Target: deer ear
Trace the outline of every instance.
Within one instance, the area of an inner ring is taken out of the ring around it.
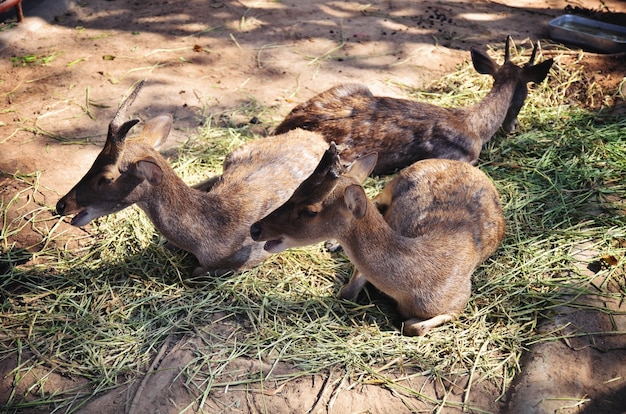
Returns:
[[[364,216],[367,209],[367,196],[363,188],[359,185],[350,185],[345,189],[344,196],[344,201],[347,208],[351,211],[353,215],[356,219],[360,219]]]
[[[377,160],[377,153],[371,153],[357,159],[350,165],[349,169],[346,174],[361,183],[370,175],[374,168],[376,164]]]
[[[168,114],[163,114],[151,119],[145,123],[144,127],[141,133],[141,138],[145,141],[151,144],[155,148],[159,148],[166,140],[172,127],[172,116]]]
[[[471,51],[472,63],[477,72],[481,74],[485,74],[494,75],[497,71],[499,67],[496,62],[491,59],[486,53],[478,49],[472,48]]]
[[[161,183],[163,178],[163,173],[162,169],[158,165],[156,160],[152,157],[146,157],[139,160],[135,162],[135,170],[134,172],[137,177],[147,180],[151,185],[157,185]]]
[[[524,67],[523,70],[523,76],[527,82],[541,83],[546,77],[553,63],[553,59],[552,58],[532,66]]]

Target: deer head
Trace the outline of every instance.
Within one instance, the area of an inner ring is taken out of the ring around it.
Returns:
[[[360,184],[371,172],[375,165],[377,156],[374,152],[356,160],[347,167],[342,165],[335,142],[331,142],[329,149],[325,152],[315,171],[297,188],[289,200],[264,218],[252,225],[250,231],[251,237],[256,241],[267,241],[264,248],[271,253],[278,253],[288,248],[316,243],[336,236],[335,230],[346,227],[341,224],[352,219],[350,217],[360,218],[364,215],[366,206],[365,193],[362,194],[362,204],[355,199],[352,192],[344,190],[352,184]]]
[[[505,47],[504,63],[501,67],[484,52],[475,48],[471,49],[472,60],[474,67],[479,73],[491,75],[494,79],[494,90],[498,84],[502,84],[510,82],[515,82],[513,98],[511,100],[502,126],[505,131],[511,132],[517,127],[517,117],[523,105],[528,93],[527,82],[540,83],[545,79],[553,63],[552,58],[535,65],[534,62],[539,43],[535,43],[530,59],[524,66],[520,67],[510,61],[510,56],[511,36],[507,36]]]
[[[138,119],[124,121],[129,109],[145,82],[141,81],[123,102],[109,125],[106,143],[87,174],[56,204],[56,210],[59,215],[76,214],[71,221],[72,225],[83,226],[96,218],[119,211],[133,204],[141,198],[142,186],[157,185],[161,182],[163,173],[156,158],[151,155],[152,146],[158,146],[163,142],[169,133],[172,121],[170,115],[162,115],[147,122],[140,136],[133,139],[133,148],[127,148],[126,137],[133,126],[138,123]]]

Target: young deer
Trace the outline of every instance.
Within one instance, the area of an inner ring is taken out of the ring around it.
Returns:
[[[367,281],[396,301],[400,315],[404,320],[404,333],[408,335],[423,335],[430,329],[455,318],[461,313],[471,293],[471,276],[476,267],[494,252],[504,237],[505,225],[497,191],[484,173],[467,163],[451,160],[430,159],[418,162],[400,172],[373,202],[368,199],[360,183],[370,174],[376,163],[376,153],[358,159],[347,169],[341,165],[337,149],[332,142],[313,174],[302,183],[286,203],[253,225],[250,230],[253,240],[266,241],[265,250],[275,253],[293,247],[307,245],[333,238],[339,241],[355,267],[354,275],[340,293],[341,298],[354,301]]]
[[[278,136],[252,141],[238,148],[227,156],[221,176],[198,187],[206,191],[187,186],[155,148],[167,139],[172,123],[171,115],[162,115],[148,121],[137,138],[126,138],[127,133],[139,120],[122,121],[128,109],[142,85],[142,81],[121,106],[110,124],[106,143],[89,171],[57,204],[56,209],[60,215],[76,214],[70,224],[83,227],[95,218],[119,211],[135,203],[148,215],[158,231],[172,244],[195,255],[200,264],[193,274],[198,275],[207,271],[216,273],[250,267],[267,258],[269,254],[262,245],[251,240],[249,230],[251,224],[287,200],[296,187],[312,172],[328,145],[319,134],[297,130]]]
[[[386,174],[407,166],[418,160],[430,158],[454,159],[476,164],[482,147],[497,131],[501,125],[506,132],[513,131],[517,123],[517,116],[528,94],[527,82],[539,83],[544,80],[554,60],[550,59],[536,65],[533,64],[537,49],[535,45],[528,63],[521,68],[510,62],[510,35],[506,41],[504,63],[501,67],[485,53],[476,49],[471,49],[472,63],[479,73],[493,76],[494,82],[491,90],[482,101],[472,106],[463,108],[444,108],[425,103],[387,97],[375,97],[366,86],[355,84],[344,84],[332,88],[295,107],[275,130],[276,135],[297,128],[321,132],[328,142],[334,141],[341,146],[344,161],[350,162],[362,155],[372,152],[378,152],[378,161],[373,174]]]

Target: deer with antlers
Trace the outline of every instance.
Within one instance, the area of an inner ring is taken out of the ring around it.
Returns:
[[[138,137],[127,138],[127,134],[139,119],[125,120],[129,108],[142,86],[142,81],[121,105],[109,126],[106,143],[87,174],[55,205],[59,215],[75,214],[70,224],[83,227],[96,218],[116,212],[135,204],[145,212],[160,233],[173,245],[190,252],[198,259],[199,265],[194,272],[195,276],[206,272],[217,273],[248,268],[266,259],[271,254],[249,237],[249,226],[286,200],[294,190],[314,169],[328,145],[318,133],[297,130],[265,139],[251,141],[236,149],[227,156],[224,162],[222,175],[194,188],[186,185],[156,148],[166,140],[172,125],[172,116],[160,115],[146,122]]]
[[[471,294],[471,277],[476,267],[494,253],[505,235],[505,223],[497,190],[486,175],[477,168],[465,162],[437,159],[422,160],[401,171],[372,202],[368,199],[361,184],[376,165],[376,153],[361,157],[347,167],[342,164],[337,147],[332,142],[314,172],[297,188],[287,202],[250,227],[252,239],[265,242],[266,251],[277,253],[289,248],[313,244],[332,238],[339,241],[355,268],[352,278],[340,291],[340,298],[355,301],[362,288],[369,282],[396,301],[399,312],[404,321],[403,332],[408,335],[423,335],[432,328],[454,319],[461,313]]]
[[[320,132],[329,143],[333,141],[340,146],[342,159],[350,163],[364,153],[378,152],[378,161],[372,173],[377,174],[392,173],[421,159],[438,158],[458,160],[476,164],[481,150],[501,126],[507,132],[513,131],[517,124],[517,117],[527,96],[529,82],[539,83],[544,80],[553,63],[552,58],[534,65],[538,42],[534,46],[528,63],[520,67],[510,61],[510,46],[511,40],[510,36],[506,39],[504,63],[499,65],[481,50],[473,48],[470,53],[474,67],[479,73],[492,75],[494,82],[491,90],[480,102],[468,107],[448,108],[402,99],[374,96],[367,87],[357,84],[344,84],[336,86],[295,107],[275,130],[275,134],[281,134],[296,128]]]

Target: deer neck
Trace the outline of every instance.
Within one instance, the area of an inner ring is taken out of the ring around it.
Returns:
[[[187,248],[190,239],[208,238],[212,227],[208,222],[214,210],[219,210],[221,204],[218,198],[211,194],[197,190],[186,185],[168,165],[163,169],[164,174],[163,181],[158,186],[151,186],[142,199],[137,204],[145,212],[159,232],[170,241],[182,248]],[[210,210],[211,214],[207,214]]]
[[[415,267],[414,258],[426,257],[427,253],[421,243],[421,238],[408,238],[393,230],[371,202],[365,216],[359,221],[357,226],[349,231],[344,240],[340,241],[348,256],[358,269],[366,276],[385,275],[392,273],[400,273],[405,274]]]
[[[467,123],[468,128],[481,138],[483,144],[487,142],[498,130],[504,121],[509,107],[514,95],[515,84],[511,82],[503,82],[501,83],[495,82],[489,93],[479,102],[468,108],[463,109]]]

